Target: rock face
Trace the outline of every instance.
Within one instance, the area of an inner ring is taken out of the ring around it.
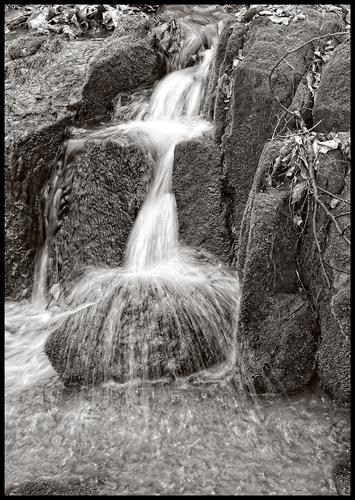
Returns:
[[[300,248],[300,263],[303,283],[309,291],[314,304],[317,308],[321,333],[320,346],[317,356],[318,360],[318,370],[321,384],[338,404],[349,405],[351,394],[350,363],[350,248],[336,230],[333,223],[328,222],[328,217],[322,209],[318,209],[317,213],[316,226],[319,240],[323,250],[322,258],[325,266],[325,272],[328,277],[330,288],[328,288],[316,246],[311,221],[307,224]],[[346,200],[350,200],[350,173],[348,160],[339,149],[321,156],[318,171],[318,186]],[[327,195],[320,194],[322,200],[338,219],[341,228],[346,228],[350,220],[349,215],[340,215],[349,212],[349,206],[344,202],[340,202],[333,210],[330,205],[331,198]],[[350,239],[350,227],[344,233]]]
[[[350,41],[345,41],[335,48],[331,59],[324,67],[320,84],[316,97],[313,109],[313,119],[314,123],[322,122],[317,127],[317,131],[326,132],[336,131],[338,132],[350,130],[350,113],[349,100],[350,78]]]
[[[221,169],[221,153],[214,141],[205,139],[199,139],[181,142],[176,146],[174,156],[173,183],[173,190],[176,198],[179,221],[179,234],[184,243],[197,248],[201,247],[215,255],[223,261],[227,262],[229,258],[230,240],[225,221],[228,208],[228,199],[223,190],[223,180],[220,175]]]
[[[237,38],[231,42],[235,47],[231,63],[220,77],[230,82],[221,87],[220,92],[224,92],[223,102],[217,95],[216,103],[220,102],[220,106],[226,107],[226,126],[222,137],[223,165],[223,172],[226,177],[229,188],[233,193],[234,212],[232,225],[233,229],[235,252],[238,251],[239,233],[244,210],[263,147],[266,141],[270,139],[276,127],[280,109],[274,100],[269,87],[268,77],[271,70],[282,55],[316,36],[339,30],[339,20],[331,13],[325,16],[310,7],[307,11],[307,21],[302,23],[292,23],[286,27],[274,24],[264,17],[255,18],[251,23],[246,34],[241,35],[240,28],[236,26]],[[296,88],[308,66],[307,57],[311,47],[306,47],[290,55],[288,60],[292,67],[285,64],[278,66],[272,77],[272,83],[275,94],[286,107],[290,105]],[[242,42],[240,38],[245,38],[242,47],[243,60],[235,62]],[[233,70],[233,60],[236,65]],[[218,130],[218,120],[215,128]],[[226,56],[229,49],[227,44]]]
[[[97,141],[91,140],[86,143],[85,150],[70,168],[74,174],[70,186],[66,186],[70,193],[65,212],[60,218],[58,229],[50,244],[49,255],[49,276],[52,283],[58,282],[68,284],[79,277],[85,267],[102,265],[119,266],[122,262],[127,239],[136,217],[145,198],[152,173],[151,166],[142,150],[132,145],[123,145],[113,140]]]
[[[82,91],[82,102],[79,111],[79,116],[82,121],[104,115],[112,109],[112,102],[117,94],[128,90],[133,91],[142,86],[150,86],[162,75],[159,58],[153,47],[153,43],[147,39],[137,39],[131,36],[126,36],[115,39],[98,51],[91,63],[88,72],[87,78]]]
[[[288,189],[268,188],[265,182],[272,156],[280,149],[280,143],[272,143],[264,149],[243,218],[238,259],[239,273],[242,280],[242,294],[238,334],[239,350],[244,383],[253,390],[262,391],[292,392],[306,386],[312,378],[315,368],[317,341],[317,327],[312,307],[306,295],[299,292],[296,271],[297,233],[293,225],[288,201],[289,195]]]

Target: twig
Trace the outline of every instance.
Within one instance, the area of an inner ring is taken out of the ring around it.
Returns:
[[[351,245],[350,241],[343,233],[343,232],[338,223],[331,212],[328,209],[324,203],[319,199],[317,195],[314,194],[315,201],[321,206],[328,216],[331,219],[335,226],[337,231],[339,234],[345,241],[350,247]]]
[[[323,121],[321,120],[318,121],[318,122],[309,129],[306,131],[308,132],[304,131],[301,132],[297,135],[302,135],[312,131],[314,129]]]
[[[336,218],[339,218],[343,216],[346,216],[351,215],[351,212],[342,212],[344,213],[340,213],[333,216]]]
[[[334,194],[333,194],[326,190],[318,186],[318,189],[326,194],[327,194],[332,197],[339,200],[340,201],[345,203],[349,205],[351,205],[351,202],[348,201]]]
[[[328,276],[325,270],[323,261],[322,257],[322,253],[317,234],[316,225],[317,204],[315,199],[314,198],[313,215],[313,223],[312,225],[313,229],[313,233],[319,256],[320,262],[322,269],[323,273],[325,277],[328,288],[331,288]]]
[[[331,268],[341,273],[348,274],[349,274],[350,276],[351,272],[343,270],[337,268],[325,261],[323,261],[324,263],[325,264]]]

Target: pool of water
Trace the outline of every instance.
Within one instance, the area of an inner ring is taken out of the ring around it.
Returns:
[[[335,407],[327,396],[318,389],[287,397],[269,396],[254,398],[240,392],[231,381],[196,385],[178,382],[141,386],[124,387],[113,384],[98,389],[66,390],[54,376],[50,381],[6,396],[6,486],[11,487],[25,480],[47,479],[84,481],[97,488],[100,495],[187,495],[337,495],[332,476],[333,465],[349,453],[350,419],[349,410]]]

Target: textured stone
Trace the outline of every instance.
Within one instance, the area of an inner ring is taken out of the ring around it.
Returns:
[[[322,72],[319,88],[316,94],[313,110],[313,119],[314,123],[321,122],[315,130],[326,133],[332,131],[340,132],[342,131],[347,132],[350,128],[350,94],[351,90],[350,73],[350,41],[342,43],[335,48],[332,57],[325,65]]]
[[[249,197],[243,219],[238,256],[238,269],[241,280],[242,294],[238,335],[239,348],[244,384],[262,392],[266,391],[291,392],[305,387],[311,380],[314,375],[318,332],[312,307],[305,295],[299,292],[296,272],[297,232],[294,227],[288,201],[289,197],[289,190],[287,186],[279,189],[268,187],[265,181],[267,176],[271,159],[276,156],[281,144],[277,142],[268,144],[264,149]]]
[[[318,371],[321,385],[333,398],[340,405],[349,406],[351,399],[350,346],[350,248],[340,236],[322,208],[318,207],[317,213],[316,224],[318,239],[323,251],[322,256],[326,273],[330,284],[328,288],[320,262],[320,258],[317,250],[313,232],[312,220],[308,221],[303,234],[300,249],[300,266],[301,278],[312,299],[318,314],[321,337],[317,359]],[[350,176],[349,161],[339,149],[320,156],[317,182],[320,187],[344,199],[350,199]],[[349,212],[349,206],[342,202],[332,209],[330,205],[331,198],[327,195],[320,193],[320,198],[336,217],[341,229],[346,228],[350,221],[349,215],[341,216],[341,214]],[[346,236],[350,239],[350,227],[345,232]]]
[[[131,35],[110,40],[95,56],[91,62],[87,78],[82,91],[82,100],[79,111],[80,120],[87,120],[105,114],[113,109],[112,101],[118,93],[126,91],[133,91],[140,87],[146,87],[153,84],[162,74],[161,61],[154,48],[154,41],[142,38],[137,39]]]
[[[104,265],[115,267],[122,263],[124,252],[129,234],[146,194],[151,177],[151,166],[142,150],[138,147],[131,145],[124,145],[112,140],[106,140],[102,142],[88,141],[85,150],[72,167],[74,173],[68,207],[61,220],[61,224],[50,245],[49,264],[51,284],[58,281],[67,284],[79,277],[85,267]]]
[[[8,496],[87,496],[96,496],[97,494],[96,488],[89,486],[84,483],[69,481],[65,483],[54,480],[33,480],[22,483],[19,485],[7,488],[5,495]]]
[[[281,111],[274,99],[269,87],[269,73],[280,57],[288,51],[319,35],[340,30],[339,20],[334,13],[324,14],[307,6],[306,20],[285,26],[275,25],[265,15],[254,19],[250,24],[242,46],[243,61],[237,60],[240,43],[240,26],[234,28],[238,34],[233,55],[228,66],[224,71],[226,84],[220,86],[220,90],[224,95],[219,98],[219,90],[215,102],[228,108],[220,113],[226,125],[222,139],[223,169],[228,185],[233,197],[234,211],[232,223],[236,251],[238,247],[239,233],[244,210],[262,149],[265,143],[273,134]],[[300,50],[290,55],[288,60],[292,67],[281,63],[273,73],[272,78],[273,91],[285,107],[291,104],[295,90],[308,67],[308,58],[312,56],[312,45],[307,45]],[[215,111],[216,130],[220,135],[219,124],[219,114]],[[233,34],[231,34],[228,45],[232,47]],[[236,59],[236,67],[233,68],[233,63]]]
[[[175,149],[173,175],[173,190],[176,198],[179,222],[179,235],[183,242],[197,248],[201,247],[224,261],[228,261],[231,241],[226,224],[226,212],[228,208],[228,200],[223,190],[223,181],[221,177],[221,154],[219,148],[212,140],[201,139],[180,142]]]

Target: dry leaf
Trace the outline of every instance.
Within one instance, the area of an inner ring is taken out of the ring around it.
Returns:
[[[334,150],[338,148],[340,140],[328,140],[328,141],[320,142],[318,143],[319,147],[319,152],[324,154],[328,152],[330,150]]]
[[[295,137],[294,135],[294,138],[295,142],[299,145],[303,145],[303,143],[301,137],[296,135]]]
[[[330,203],[331,208],[335,208],[338,205],[340,201],[338,199],[334,198],[333,198]]]
[[[280,24],[288,25],[289,23],[289,18],[287,17],[279,17],[274,15],[269,17],[270,20],[275,23]]]
[[[293,218],[293,221],[295,225],[296,226],[300,227],[303,223],[303,221],[301,217],[299,215],[295,214]]]
[[[306,181],[302,181],[294,186],[292,193],[292,198],[291,196],[292,203],[296,203],[297,202],[301,199],[302,195],[306,188],[308,184],[308,182]]]
[[[304,20],[306,18],[305,14],[301,13],[299,15],[298,13],[295,17],[294,15],[293,21]]]

